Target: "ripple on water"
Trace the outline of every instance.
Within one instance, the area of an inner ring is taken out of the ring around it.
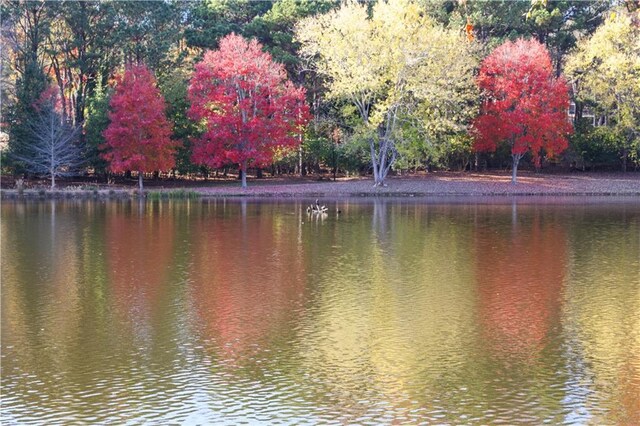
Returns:
[[[51,206],[26,211],[28,222],[3,205],[2,237],[2,424],[235,424],[562,424],[639,424],[640,364],[640,240],[640,209],[634,207],[598,209],[574,205],[570,211],[548,206],[445,206],[409,203],[345,203],[341,217],[303,224],[302,204],[213,202],[209,204],[100,204],[89,215],[82,205],[57,205],[53,222]]]

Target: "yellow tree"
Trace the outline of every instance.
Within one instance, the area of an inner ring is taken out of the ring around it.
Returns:
[[[572,82],[577,100],[595,105],[598,111],[607,116],[607,124],[612,130],[618,142],[618,147],[625,172],[629,157],[636,162],[640,162],[640,13],[636,11],[631,13],[620,10],[612,13],[602,26],[590,38],[579,41],[576,49],[569,57],[566,66],[566,72]]]
[[[473,70],[477,65],[473,44],[467,40],[463,31],[443,28],[432,21],[416,2],[409,0],[387,1],[377,2],[368,14],[368,5],[352,2],[326,14],[308,18],[300,22],[296,29],[297,39],[302,43],[301,54],[312,61],[317,70],[327,78],[328,93],[331,98],[349,100],[356,107],[363,125],[368,130],[375,186],[382,186],[398,154],[397,147],[402,141],[401,127],[417,129],[424,139],[446,132],[463,130],[475,112],[476,91],[473,79]]]

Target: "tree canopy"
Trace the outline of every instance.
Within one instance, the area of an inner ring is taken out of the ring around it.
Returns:
[[[204,162],[193,152],[205,129],[202,121],[187,113],[193,107],[187,91],[195,65],[232,33],[257,42],[273,61],[282,65],[289,81],[303,89],[311,117],[297,142],[298,149],[275,149],[269,162],[248,160],[247,167],[266,165],[266,173],[323,173],[331,170],[334,176],[373,172],[375,185],[384,185],[388,174],[437,169],[505,168],[514,162],[510,149],[474,151],[470,126],[482,103],[477,77],[481,60],[506,41],[534,39],[547,49],[554,77],[566,76],[571,85],[571,117],[575,123],[575,133],[558,161],[565,167],[640,167],[637,79],[639,3],[635,0],[612,2],[608,0],[496,0],[489,2],[440,0],[348,1],[328,0],[298,1],[200,0],[183,2],[152,0],[143,2],[8,0],[0,4],[2,14],[0,83],[1,133],[8,143],[2,152],[2,173],[30,173],[22,159],[34,141],[29,124],[38,118],[37,103],[43,92],[56,88],[61,119],[81,128],[78,138],[86,173],[105,176],[106,165],[97,148],[104,143],[102,134],[109,124],[108,107],[120,76],[128,66],[145,65],[158,79],[158,88],[166,100],[166,117],[172,129],[171,139],[179,143],[173,175],[207,176],[214,164],[232,173],[243,165],[239,162]],[[545,147],[538,155],[525,155],[519,167],[547,167]],[[580,119],[587,111],[596,117],[592,120]]]
[[[288,81],[283,65],[273,61],[270,54],[262,51],[262,47],[255,39],[250,41],[232,33],[221,40],[219,49],[206,52],[202,61],[197,64],[189,86],[190,116],[205,127],[203,135],[194,142],[193,161],[213,168],[230,163],[238,164],[242,172],[242,186],[246,188],[246,172],[249,165],[263,166],[271,163],[276,152],[294,147],[300,143],[299,138],[308,119],[308,108],[305,101],[305,91]]]
[[[105,141],[103,158],[109,162],[109,169],[113,172],[120,172],[128,170],[138,171],[140,189],[142,189],[142,173],[170,169],[175,165],[174,153],[177,143],[170,139],[171,127],[165,116],[165,106],[163,98],[155,84],[155,79],[151,72],[143,65],[129,66],[120,78],[115,92],[110,101],[109,125],[104,132]]]
[[[427,139],[432,133],[461,130],[472,114],[475,91],[473,80],[473,69],[476,63],[473,47],[460,32],[442,27],[429,18],[414,1],[403,0],[392,2],[379,2],[373,5],[371,15],[366,4],[347,3],[339,9],[326,14],[305,19],[297,28],[297,37],[302,43],[302,52],[327,79],[328,96],[337,99],[346,99],[355,106],[360,118],[360,125],[368,129],[371,158],[374,176],[374,186],[382,185],[398,154],[398,145],[403,143],[402,125],[421,130],[421,137]]]
[[[481,113],[474,123],[475,139],[475,149],[479,151],[495,151],[498,143],[505,143],[509,145],[513,161],[512,183],[516,183],[518,162],[529,151],[538,166],[542,152],[551,157],[562,152],[568,145],[567,137],[572,129],[566,115],[569,105],[568,87],[563,78],[554,77],[550,55],[544,46],[535,40],[520,39],[515,42],[508,41],[494,50],[482,63],[478,80],[478,85],[483,91],[484,100],[482,106]]]
[[[607,124],[611,128],[620,155],[623,161],[623,170],[627,168],[627,159],[631,158],[636,163],[640,162],[640,18],[622,10],[612,11],[606,22],[591,37],[581,40],[567,62],[567,72],[572,82],[577,99],[594,106],[597,111],[607,117]]]

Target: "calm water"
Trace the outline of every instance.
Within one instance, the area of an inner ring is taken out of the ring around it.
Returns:
[[[110,423],[121,424],[357,423],[552,424],[640,424],[640,202],[632,200],[596,205],[511,202],[496,204],[431,204],[411,200],[343,201],[332,203],[327,218],[308,218],[303,202],[217,201],[187,202],[64,202],[2,203],[1,240],[2,424]]]

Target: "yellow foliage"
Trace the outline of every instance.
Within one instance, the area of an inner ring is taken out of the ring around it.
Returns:
[[[339,9],[321,16],[312,17],[302,21],[297,28],[297,38],[302,44],[302,54],[313,62],[318,71],[328,77],[329,96],[334,98],[349,99],[357,106],[364,122],[373,127],[384,126],[385,120],[390,122],[398,114],[413,114],[419,112],[422,120],[442,120],[448,117],[463,117],[471,115],[467,106],[475,96],[475,85],[473,79],[473,71],[478,62],[474,52],[476,45],[466,40],[466,35],[457,30],[445,29],[432,21],[416,2],[408,0],[376,2],[370,17],[367,11],[367,5],[351,2],[345,4]],[[436,107],[442,111],[466,110],[455,114],[433,114]],[[431,105],[431,114],[427,114],[424,105]]]
[[[580,41],[575,52],[569,58],[566,65],[566,71],[574,86],[579,101],[590,101],[596,104],[602,112],[609,116],[612,124],[625,134],[638,134],[640,130],[640,28],[634,24],[631,15],[622,10],[612,13],[603,25],[589,38]]]

